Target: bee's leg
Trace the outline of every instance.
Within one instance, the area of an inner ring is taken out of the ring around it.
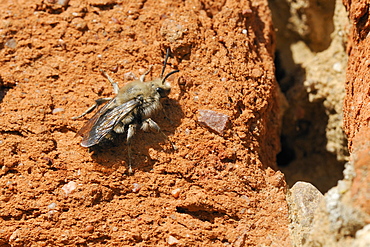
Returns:
[[[162,108],[163,114],[164,112],[164,117],[169,121],[171,125],[173,125],[173,121],[169,118],[165,109],[166,108]]]
[[[134,134],[135,134],[136,126],[137,125],[131,124],[130,124],[128,128],[127,135],[127,142],[128,150],[129,166],[129,174],[132,174],[132,167],[131,150],[131,140]]]
[[[76,117],[71,118],[74,119],[74,120],[82,117],[94,110],[95,108],[104,103],[111,100],[113,98],[101,98],[96,100],[95,99],[95,104],[88,108],[85,112],[78,116]]]
[[[156,130],[156,131],[161,133],[169,142],[174,150],[177,150],[177,148],[174,144],[168,137],[160,128],[158,124],[150,118],[143,120],[142,126],[141,128],[145,131],[149,129]]]
[[[151,72],[153,65],[150,65],[148,70],[142,75],[140,77],[140,81],[143,82],[145,81],[145,76]]]
[[[100,71],[109,81],[113,87],[113,92],[114,94],[118,94],[119,90],[119,86],[118,85],[108,74],[108,73],[101,69],[100,70]]]

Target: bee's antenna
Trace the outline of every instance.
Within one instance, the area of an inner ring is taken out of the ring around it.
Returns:
[[[168,77],[175,73],[179,72],[179,70],[174,70],[176,71],[173,71],[167,74],[162,80],[162,84],[165,82]]]
[[[164,63],[160,77],[162,80],[164,72],[167,64],[167,62],[169,55],[170,50],[168,47],[167,50],[165,58]]]

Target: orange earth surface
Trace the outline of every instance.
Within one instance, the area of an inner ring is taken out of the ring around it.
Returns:
[[[0,246],[167,246],[289,246],[288,214],[285,196],[286,185],[283,174],[277,171],[275,158],[280,149],[279,140],[280,117],[273,61],[274,37],[269,8],[266,1],[133,1],[107,0],[71,1],[65,0],[0,1],[0,167]],[[153,64],[153,70],[147,77],[147,81],[159,76],[167,47],[171,50],[167,71],[181,70],[169,78],[173,90],[163,104],[166,115],[161,111],[152,117],[178,149],[174,151],[167,140],[158,133],[138,131],[133,140],[133,174],[128,174],[128,158],[124,135],[119,136],[114,143],[91,150],[80,146],[81,137],[75,134],[94,113],[75,121],[71,118],[81,114],[99,98],[113,96],[111,85],[98,69],[105,69],[120,86],[137,78]],[[215,128],[200,113],[210,111],[227,120]]]

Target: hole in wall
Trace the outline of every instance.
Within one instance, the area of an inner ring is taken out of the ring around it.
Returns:
[[[345,161],[337,159],[337,155],[327,151],[327,131],[329,112],[325,107],[324,100],[310,102],[309,93],[303,84],[306,80],[306,68],[294,62],[294,56],[291,45],[299,41],[305,43],[312,53],[319,52],[328,48],[331,42],[331,34],[334,29],[333,21],[335,1],[307,2],[312,6],[307,9],[294,9],[294,4],[299,5],[300,0],[293,3],[289,1],[269,1],[273,22],[276,29],[276,39],[277,43],[275,56],[276,78],[288,103],[283,119],[281,137],[281,151],[277,156],[278,167],[285,175],[287,183],[291,187],[298,181],[305,181],[311,183],[324,193],[337,184],[338,180],[343,179],[343,172]],[[297,19],[303,16],[308,16],[307,23],[301,22]],[[301,32],[304,28],[311,30],[309,34]],[[326,9],[325,15],[320,15]],[[317,36],[322,33],[322,37]]]

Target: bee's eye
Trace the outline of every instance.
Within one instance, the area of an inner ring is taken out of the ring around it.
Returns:
[[[167,97],[170,92],[170,90],[167,90],[163,88],[159,87],[157,87],[156,90],[160,95],[161,98]]]

